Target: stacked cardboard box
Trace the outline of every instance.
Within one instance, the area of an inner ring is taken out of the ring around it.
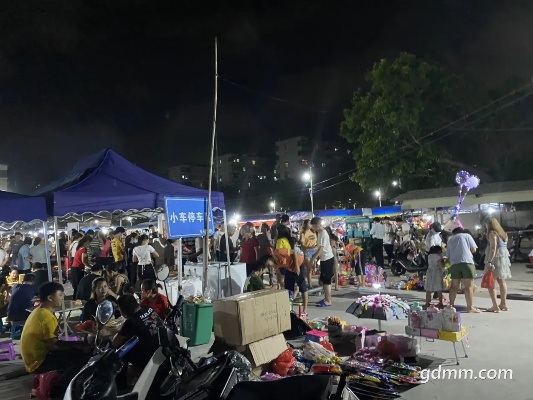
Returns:
[[[290,305],[287,290],[263,290],[224,298],[213,303],[214,321],[214,330],[216,341],[219,345],[217,351],[230,349],[239,351],[249,359],[256,372],[276,358],[286,349],[287,345],[282,333],[291,328],[290,311]]]

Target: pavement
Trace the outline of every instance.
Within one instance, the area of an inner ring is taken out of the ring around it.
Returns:
[[[402,399],[417,400],[435,399],[440,400],[458,399],[465,400],[494,399],[517,400],[533,400],[533,394],[531,390],[531,379],[533,375],[532,348],[530,334],[533,330],[533,301],[508,300],[510,311],[497,314],[484,312],[479,314],[462,314],[462,322],[469,332],[467,352],[468,358],[462,357],[460,344],[457,348],[460,359],[460,366],[455,365],[453,345],[448,342],[418,339],[421,349],[419,356],[422,362],[437,372],[439,367],[454,370],[472,369],[473,379],[430,379],[428,383],[417,386],[402,394]],[[364,325],[371,329],[377,329],[379,323],[374,320],[360,320],[344,311],[358,296],[377,293],[377,289],[365,289],[358,291],[353,286],[341,287],[333,293],[333,306],[328,308],[317,308],[312,305],[322,298],[315,295],[310,298],[309,318],[324,318],[328,316],[339,316],[349,324]],[[25,374],[21,360],[11,362],[0,362],[0,400],[17,400],[27,399],[31,386],[31,376]],[[519,295],[530,300],[533,293],[533,269],[526,268],[525,263],[517,263],[512,266],[513,278],[508,281],[509,295]],[[482,379],[477,374],[489,369],[508,369],[512,371],[512,379]],[[478,288],[475,294],[474,305],[482,309],[489,308],[491,304],[486,290]],[[424,292],[383,290],[396,295],[410,302],[415,300],[423,301]],[[390,333],[403,334],[406,321],[395,321],[382,322],[382,328]],[[210,345],[190,348],[196,358],[206,355]],[[465,305],[464,295],[458,295],[457,305]]]

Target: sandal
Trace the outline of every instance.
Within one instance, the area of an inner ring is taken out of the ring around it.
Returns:
[[[316,304],[316,307],[321,307],[319,308],[327,307],[331,307],[331,304],[326,304],[324,299],[322,300]]]
[[[466,311],[469,313],[478,313],[482,312],[480,310],[476,308],[472,308],[472,309]]]
[[[486,312],[499,313],[500,311],[501,310],[497,307],[492,307],[488,309],[487,308]]]
[[[502,311],[509,311],[509,308],[507,306],[501,307],[503,306],[499,306],[499,309]]]

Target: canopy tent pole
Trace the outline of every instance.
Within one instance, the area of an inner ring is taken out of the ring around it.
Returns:
[[[204,293],[208,285],[209,247],[209,229],[211,212],[212,206],[211,207],[212,185],[214,162],[214,155],[216,132],[217,105],[218,85],[218,52],[217,37],[215,37],[215,44],[214,48],[215,54],[215,79],[214,102],[213,124],[211,144],[210,156],[208,188],[207,209],[207,215],[204,219],[205,223],[204,254],[203,289]]]
[[[48,279],[51,283],[53,281],[53,277],[51,261],[51,255],[48,249],[48,233],[47,220],[43,221],[43,229],[45,248],[45,252],[47,260]],[[56,254],[58,253],[57,249],[58,245],[57,238],[56,239]],[[60,265],[58,263],[58,269],[60,269]],[[59,261],[59,257],[57,254],[57,258]]]
[[[64,333],[65,340],[68,340],[68,322],[66,317],[65,308],[65,302],[63,299],[62,303],[61,308],[62,317],[63,315],[64,330],[63,335]],[[54,216],[54,233],[56,244],[56,250],[57,250],[59,242],[58,225],[58,218]],[[60,265],[58,265],[58,276],[59,282],[61,285],[63,281],[62,276],[62,270]],[[74,299],[74,293],[73,295],[73,301]],[[58,254],[58,258],[59,260],[59,256]]]
[[[226,250],[226,273],[225,275],[228,282],[230,296],[232,296],[233,295],[232,288],[231,269],[230,264],[230,251],[229,244],[228,227],[226,210],[224,208],[223,213],[223,217],[225,234]]]
[[[182,278],[183,262],[182,243],[182,239],[181,236],[178,240],[178,250],[177,254],[178,260],[178,293],[182,292],[181,286],[182,288]]]

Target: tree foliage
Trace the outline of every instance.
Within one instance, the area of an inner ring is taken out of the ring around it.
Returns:
[[[438,135],[430,133],[454,120],[464,112],[464,103],[461,98],[466,86],[458,77],[448,74],[439,67],[407,53],[402,53],[398,58],[392,61],[384,59],[376,63],[368,74],[366,80],[369,88],[357,90],[353,95],[352,108],[344,110],[344,120],[341,124],[340,134],[349,142],[355,144],[354,155],[356,170],[352,177],[364,190],[387,186],[393,180],[401,179],[403,189],[437,186],[449,181],[452,169],[442,165],[442,161],[450,157],[445,147],[432,142]]]

